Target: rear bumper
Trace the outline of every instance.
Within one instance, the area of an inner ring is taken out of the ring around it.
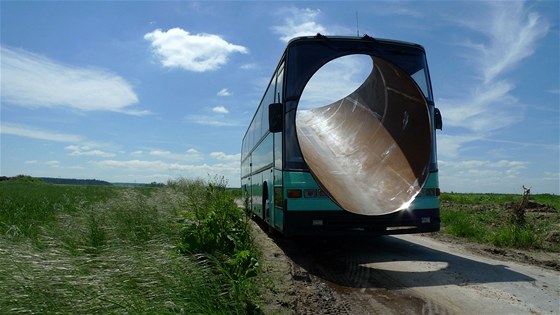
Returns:
[[[389,214],[380,216],[368,216],[355,214],[347,211],[288,211],[284,212],[285,217],[283,234],[287,236],[314,235],[355,235],[359,234],[372,235],[381,235],[404,234],[434,232],[440,230],[440,211],[438,207],[433,209],[428,209],[404,210]]]

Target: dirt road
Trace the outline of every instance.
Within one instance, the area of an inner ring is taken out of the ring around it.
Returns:
[[[269,238],[259,229],[255,229],[255,237],[263,252],[265,272],[275,285],[269,283],[269,289],[263,298],[265,303],[264,313],[327,314],[560,314],[560,272],[522,263],[501,261],[495,258],[474,254],[463,245],[439,241],[425,236],[413,235],[351,239],[318,239],[314,240]]]

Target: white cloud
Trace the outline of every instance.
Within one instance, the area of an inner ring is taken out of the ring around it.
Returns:
[[[556,183],[560,182],[560,172],[544,172],[544,175],[543,179],[546,180],[551,181],[555,181]]]
[[[48,160],[50,161],[46,161],[45,164],[51,167],[56,168],[60,167],[60,162],[56,160]]]
[[[13,135],[30,138],[44,140],[60,142],[79,142],[83,140],[81,136],[69,134],[59,133],[48,131],[42,130],[35,128],[23,125],[19,125],[7,123],[2,123],[0,126],[0,133]]]
[[[238,126],[240,126],[240,122],[234,121],[230,119],[226,119],[220,115],[220,117],[209,116],[205,115],[190,115],[185,117],[186,121],[197,124],[221,127]]]
[[[452,100],[439,100],[441,107],[445,109],[445,123],[450,126],[461,127],[474,132],[486,132],[503,128],[522,120],[524,106],[512,95],[515,85],[508,80],[503,78],[504,74],[518,66],[521,61],[534,53],[537,41],[548,33],[548,22],[544,20],[536,13],[528,11],[523,2],[497,2],[491,4],[487,15],[482,13],[482,19],[456,20],[458,24],[466,26],[485,36],[485,41],[473,42],[466,41],[466,47],[473,51],[468,58],[475,64],[475,71],[481,75],[481,80],[470,88],[468,94]]]
[[[148,114],[148,111],[134,110],[127,108],[139,101],[130,84],[121,77],[109,71],[101,69],[84,68],[62,64],[36,54],[22,50],[15,50],[1,46],[1,72],[2,76],[1,85],[2,92],[1,97],[3,102],[30,107],[55,107],[59,106],[72,108],[84,111],[102,110],[119,112],[136,115]]]
[[[440,170],[440,180],[441,186],[447,191],[476,192],[507,192],[512,193],[523,185],[528,179],[521,175],[523,170],[529,166],[529,162],[514,160],[476,160],[454,161],[439,160]],[[496,186],[497,179],[502,181],[498,188]]]
[[[116,154],[108,152],[103,151],[98,149],[94,149],[91,145],[69,145],[65,147],[65,149],[71,151],[69,154],[71,156],[84,156],[105,157],[114,157]]]
[[[460,157],[461,149],[465,144],[482,139],[482,136],[468,135],[470,136],[462,135],[456,135],[442,134],[437,136],[438,155],[444,159],[449,158],[455,158]]]
[[[148,153],[151,155],[156,156],[167,156],[171,155],[171,153],[170,151],[155,149],[157,150],[152,150]]]
[[[500,160],[496,161],[480,160],[465,160],[463,161],[456,161],[452,162],[440,161],[438,162],[448,168],[454,168],[469,171],[469,172],[478,170],[482,168],[507,169],[510,170],[516,170],[523,169],[527,168],[528,162],[511,160]]]
[[[137,160],[111,160],[95,161],[91,163],[101,169],[107,170],[116,169],[134,172],[137,176],[141,176],[142,170],[160,174],[159,177],[175,178],[179,176],[190,178],[206,178],[210,175],[216,175],[225,176],[228,180],[230,185],[239,187],[239,165],[238,161],[227,161],[226,163],[208,164],[199,164],[169,163],[160,160],[154,161]]]
[[[188,150],[184,153],[176,153],[166,150],[154,149],[150,151],[149,150],[149,155],[154,156],[160,157],[168,159],[179,160],[198,160],[202,159],[202,154],[198,151],[194,149],[190,149]]]
[[[226,88],[224,88],[220,90],[217,94],[219,96],[229,96],[231,95],[230,91]]]
[[[513,68],[522,60],[534,53],[536,45],[536,41],[545,36],[548,31],[549,27],[548,23],[541,18],[537,13],[531,12],[527,12],[523,2],[515,2],[511,3],[495,3],[495,8],[494,15],[489,28],[485,28],[479,29],[479,31],[490,36],[492,40],[486,45],[480,45],[484,57],[482,60],[482,69],[484,69],[485,83],[490,82],[500,75]]]
[[[233,154],[229,155],[223,152],[211,152],[210,155],[213,158],[218,160],[229,161],[234,161],[239,162],[240,160],[240,154]]]
[[[246,70],[253,70],[258,68],[258,65],[255,63],[250,63],[248,64],[244,64],[240,66],[241,69]]]
[[[212,107],[212,111],[218,113],[225,114],[229,113],[229,110],[223,106],[217,106],[213,108]]]
[[[229,55],[233,53],[248,53],[248,49],[242,46],[233,44],[226,41],[217,35],[209,34],[197,34],[193,35],[186,31],[180,28],[174,28],[161,32],[161,29],[157,29],[152,32],[145,34],[144,38],[150,42],[156,56],[157,56],[164,67],[177,68],[181,68],[189,71],[202,72],[216,70],[227,63]]]
[[[69,154],[71,156],[87,156],[106,157],[113,157],[117,154],[107,152],[100,150],[92,150],[88,151],[74,151]]]
[[[281,36],[280,39],[285,42],[289,42],[292,38],[302,36],[311,36],[320,33],[324,35],[327,34],[327,29],[316,21],[321,12],[320,10],[291,8],[290,8],[283,11],[282,15],[285,16],[284,20],[284,24],[272,27],[273,31]]]
[[[445,107],[445,124],[455,127],[461,127],[476,132],[485,132],[500,129],[511,125],[523,118],[523,107],[515,97],[510,93],[515,87],[506,81],[499,81],[494,83],[482,84],[480,86],[474,87],[469,96],[462,100],[439,100],[442,107]]]

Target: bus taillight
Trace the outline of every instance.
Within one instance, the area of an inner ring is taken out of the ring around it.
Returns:
[[[302,196],[302,191],[298,189],[291,189],[287,191],[287,194],[288,198],[301,198]]]

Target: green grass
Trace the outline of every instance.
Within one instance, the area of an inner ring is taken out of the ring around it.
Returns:
[[[35,240],[41,228],[53,222],[59,214],[73,213],[92,204],[115,196],[118,188],[103,186],[89,186],[51,185],[38,182],[24,181],[20,182],[0,182],[0,234],[10,234],[16,236],[20,235]]]
[[[258,265],[251,241],[238,232],[244,228],[244,215],[234,206],[232,197],[220,184],[180,179],[158,188],[134,188],[55,185],[16,182],[0,183],[0,314],[241,314],[258,311],[251,301],[256,299],[253,277]],[[239,240],[233,250],[207,252],[204,247],[189,251],[185,231],[195,224],[203,230],[214,231],[203,226],[211,223],[231,227],[225,237]],[[212,220],[206,216],[212,213],[216,216]],[[222,222],[234,218],[234,223]],[[222,215],[221,208],[227,217]]]
[[[560,211],[546,213],[526,211],[524,224],[514,224],[512,210],[507,208],[506,204],[515,205],[520,203],[522,198],[520,195],[494,194],[468,194],[444,193],[441,197],[442,205],[441,210],[442,232],[476,241],[482,243],[488,243],[499,247],[525,249],[535,249],[560,252],[560,243],[547,240],[547,236],[551,233],[560,231]],[[560,202],[560,196],[545,194],[531,196],[532,200],[558,209]]]

